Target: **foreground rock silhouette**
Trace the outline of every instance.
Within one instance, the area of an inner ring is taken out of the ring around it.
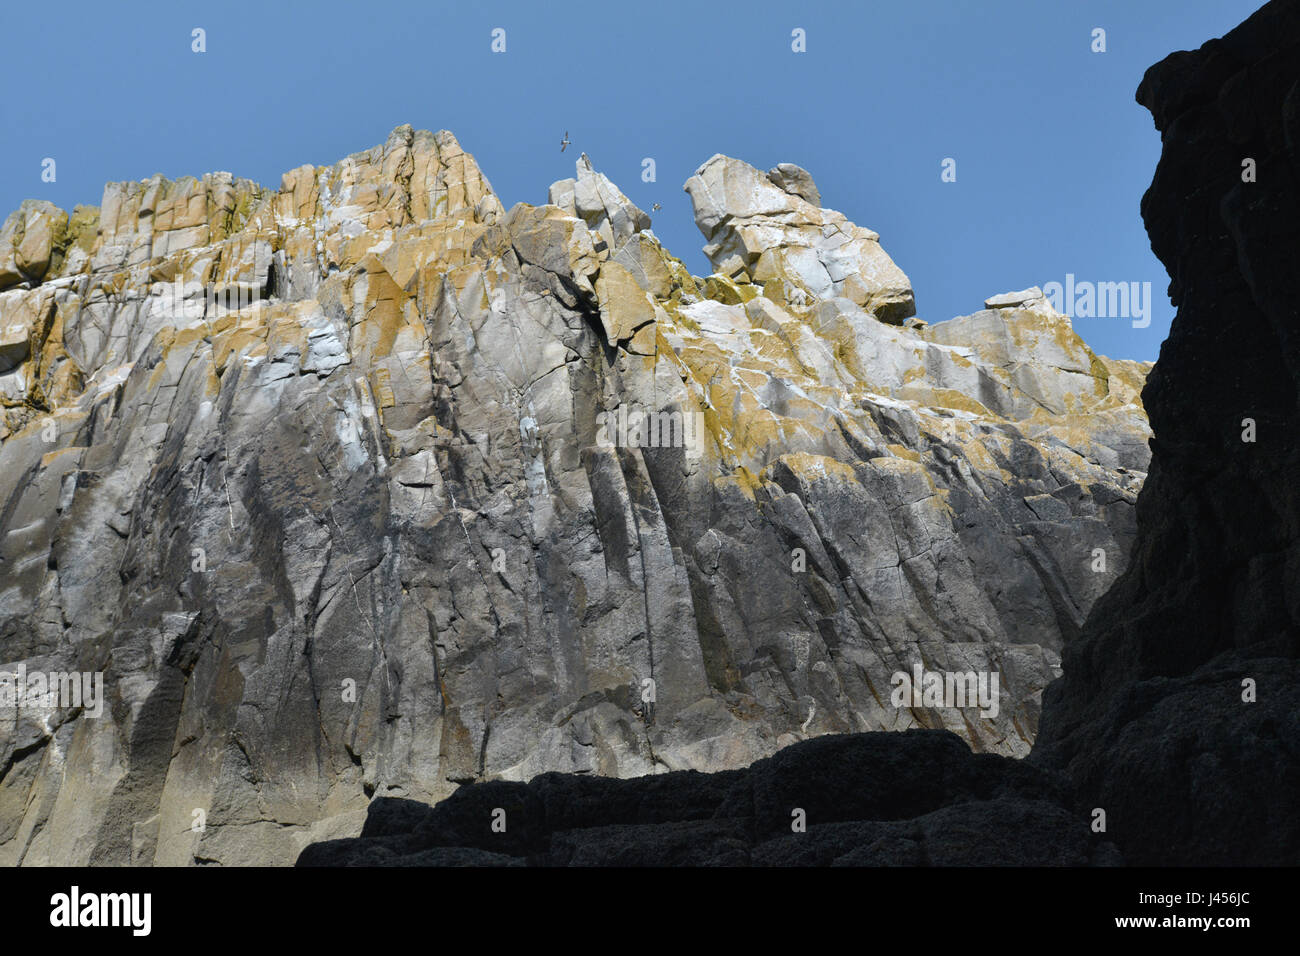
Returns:
[[[1069,808],[1051,776],[1021,761],[994,755],[973,755],[960,739],[945,731],[829,735],[790,746],[746,769],[709,774],[687,771],[626,780],[550,773],[524,783],[498,781],[467,786],[435,807],[399,800],[375,800],[361,838],[312,845],[299,857],[299,866],[360,865],[1021,865],[1112,865],[1121,861],[1113,846],[1091,834],[1086,816]],[[799,813],[806,821],[806,832],[791,831]]]
[[[1081,638],[1064,650],[1064,677],[1048,689],[1034,760],[1066,769],[1082,801],[1108,809],[1111,835],[1132,863],[1300,863],[1300,552],[1300,315],[1294,289],[1300,238],[1300,3],[1280,0],[1267,4],[1234,31],[1194,52],[1177,52],[1149,70],[1136,94],[1162,132],[1163,154],[1141,208],[1153,248],[1169,270],[1177,315],[1143,394],[1154,432],[1151,471],[1138,505],[1138,539],[1129,569],[1094,607]],[[1256,703],[1245,703],[1243,681],[1254,682]],[[1243,181],[1245,159],[1254,161],[1254,182]],[[1254,422],[1254,442],[1242,441],[1248,418]]]
[[[1132,565],[1094,608],[1079,637],[1064,647],[1064,676],[1047,689],[1036,750],[1024,764],[970,753],[957,739],[919,733],[823,738],[795,745],[743,771],[709,775],[677,774],[621,782],[551,774],[527,784],[483,784],[465,788],[435,808],[376,804],[362,837],[308,847],[299,865],[501,863],[580,864],[1099,864],[1181,865],[1293,865],[1300,861],[1300,367],[1300,319],[1294,285],[1300,242],[1300,2],[1274,0],[1224,38],[1170,57],[1150,69],[1137,92],[1163,136],[1163,155],[1142,209],[1154,249],[1169,269],[1178,314],[1143,396],[1154,431],[1151,473],[1138,502],[1138,537]],[[508,806],[512,830],[496,835],[488,827],[494,808]],[[788,832],[794,807],[807,809],[808,833]],[[1086,827],[1095,807],[1106,811],[1105,837]],[[1242,442],[1245,417],[1256,422],[1256,442]],[[1246,157],[1256,162],[1256,182],[1241,179]]]

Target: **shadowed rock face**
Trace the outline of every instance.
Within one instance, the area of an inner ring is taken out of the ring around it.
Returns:
[[[1129,569],[1094,608],[1081,638],[1064,650],[1064,677],[1048,690],[1035,759],[1067,767],[1084,799],[1108,810],[1111,833],[1132,863],[1278,862],[1300,860],[1300,820],[1294,796],[1300,789],[1300,520],[1300,315],[1294,290],[1300,248],[1300,3],[1269,3],[1234,31],[1194,52],[1177,52],[1147,71],[1137,99],[1151,111],[1163,140],[1162,157],[1141,207],[1153,248],[1168,268],[1177,315],[1143,395],[1154,432],[1151,470],[1138,504],[1138,540]],[[1246,679],[1256,683],[1257,703],[1242,702]],[[1255,182],[1243,182],[1243,160],[1254,160]],[[1251,418],[1255,441],[1242,439]]]
[[[360,838],[314,844],[299,857],[299,866],[372,865],[580,866],[751,865],[768,866],[959,865],[1115,865],[1121,861],[1113,846],[1091,834],[1085,815],[1068,809],[1059,786],[1048,774],[1006,757],[972,754],[960,740],[947,732],[911,731],[901,734],[830,735],[793,745],[743,770],[709,774],[682,771],[632,781],[548,773],[525,783],[492,782],[466,787],[434,808],[402,800],[375,800]]]
[[[912,288],[872,233],[825,206],[808,172],[785,164],[767,173],[715,156],[687,184],[719,273],[695,278],[652,235],[649,218],[584,156],[542,205],[505,209],[454,136],[397,128],[384,144],[328,167],[299,167],[270,190],[228,175],[108,185],[101,208],[24,205],[0,231],[0,672],[103,672],[103,713],[55,700],[0,712],[0,863],[290,863],[309,842],[358,832],[373,797],[438,800],[470,780],[522,781],[552,770],[620,777],[745,766],[807,736],[923,727],[951,729],[977,750],[1023,757],[1036,737],[1040,696],[1093,602],[1124,567],[1149,452],[1140,392],[1148,367],[1094,355],[1036,290],[988,300],[988,309],[932,326],[913,320]],[[893,674],[914,668],[998,675],[995,711],[924,699],[893,704]]]

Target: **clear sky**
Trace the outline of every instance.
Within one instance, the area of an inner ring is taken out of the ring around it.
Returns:
[[[1093,348],[1112,357],[1154,360],[1172,317],[1165,270],[1151,253],[1138,209],[1159,155],[1159,136],[1133,94],[1146,68],[1173,50],[1193,48],[1233,27],[1261,4],[1252,0],[843,0],[707,2],[352,0],[221,2],[6,3],[0,36],[8,80],[0,104],[0,207],[5,215],[24,198],[46,198],[63,207],[99,203],[105,181],[195,175],[219,169],[275,186],[281,173],[304,163],[327,164],[381,142],[396,125],[451,130],[476,158],[507,207],[518,201],[544,203],[550,182],[570,175],[581,151],[649,213],[660,239],[698,274],[709,271],[682,184],[698,165],[719,151],[763,168],[795,162],[813,173],[825,205],[880,233],[884,247],[913,281],[920,317],[933,322],[978,310],[988,295],[1056,281],[1150,282],[1155,305],[1149,328],[1135,329],[1127,318],[1076,318],[1075,327]],[[57,182],[41,182],[41,162],[55,157]],[[206,30],[206,53],[192,53],[191,30]],[[956,183],[941,182],[943,159],[956,159]],[[491,31],[506,29],[506,52],[493,54]],[[656,160],[656,182],[640,179],[645,156]],[[1096,27],[1106,30],[1106,53],[1091,52]],[[806,32],[806,53],[791,51],[793,29]],[[561,155],[558,144],[566,129],[574,145]]]

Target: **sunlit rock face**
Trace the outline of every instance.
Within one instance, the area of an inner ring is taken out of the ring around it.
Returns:
[[[873,234],[825,206],[809,172],[785,163],[766,174],[729,157],[713,157],[686,184],[715,274],[696,278],[654,238],[650,219],[584,156],[542,205],[504,207],[453,135],[397,128],[385,144],[327,167],[298,167],[271,189],[225,174],[108,185],[100,208],[24,204],[0,233],[0,671],[103,673],[102,713],[57,699],[0,710],[0,864],[290,863],[309,842],[357,833],[372,798],[442,799],[463,782],[562,771],[617,776],[742,767],[800,739],[839,732],[947,727],[977,750],[1023,757],[1037,735],[1041,693],[1095,600],[1125,568],[1150,451],[1140,392],[1149,366],[1095,356],[1035,288],[946,323],[919,322],[910,283]],[[996,677],[992,707],[901,693],[897,674],[916,671]]]

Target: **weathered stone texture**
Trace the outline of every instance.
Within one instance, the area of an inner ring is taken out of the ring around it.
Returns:
[[[523,781],[552,770],[620,777],[743,766],[803,737],[857,731],[950,728],[977,750],[1022,757],[1036,736],[1041,695],[1093,602],[1124,567],[1149,450],[1139,393],[1146,366],[1096,357],[1040,295],[929,327],[896,325],[914,310],[911,286],[871,233],[825,207],[806,171],[782,165],[766,175],[734,159],[714,157],[687,184],[718,273],[696,278],[654,238],[649,218],[583,157],[574,178],[552,185],[547,205],[504,208],[453,135],[397,128],[384,144],[328,167],[298,167],[271,190],[225,174],[108,185],[99,209],[23,205],[0,234],[0,668],[104,671],[108,698],[101,718],[28,708],[0,723],[0,863],[288,863],[315,840],[356,834],[372,797],[438,800],[467,780]],[[931,670],[998,671],[1000,713],[890,704],[891,675],[920,661]],[[669,447],[619,447],[619,409],[660,413]]]

